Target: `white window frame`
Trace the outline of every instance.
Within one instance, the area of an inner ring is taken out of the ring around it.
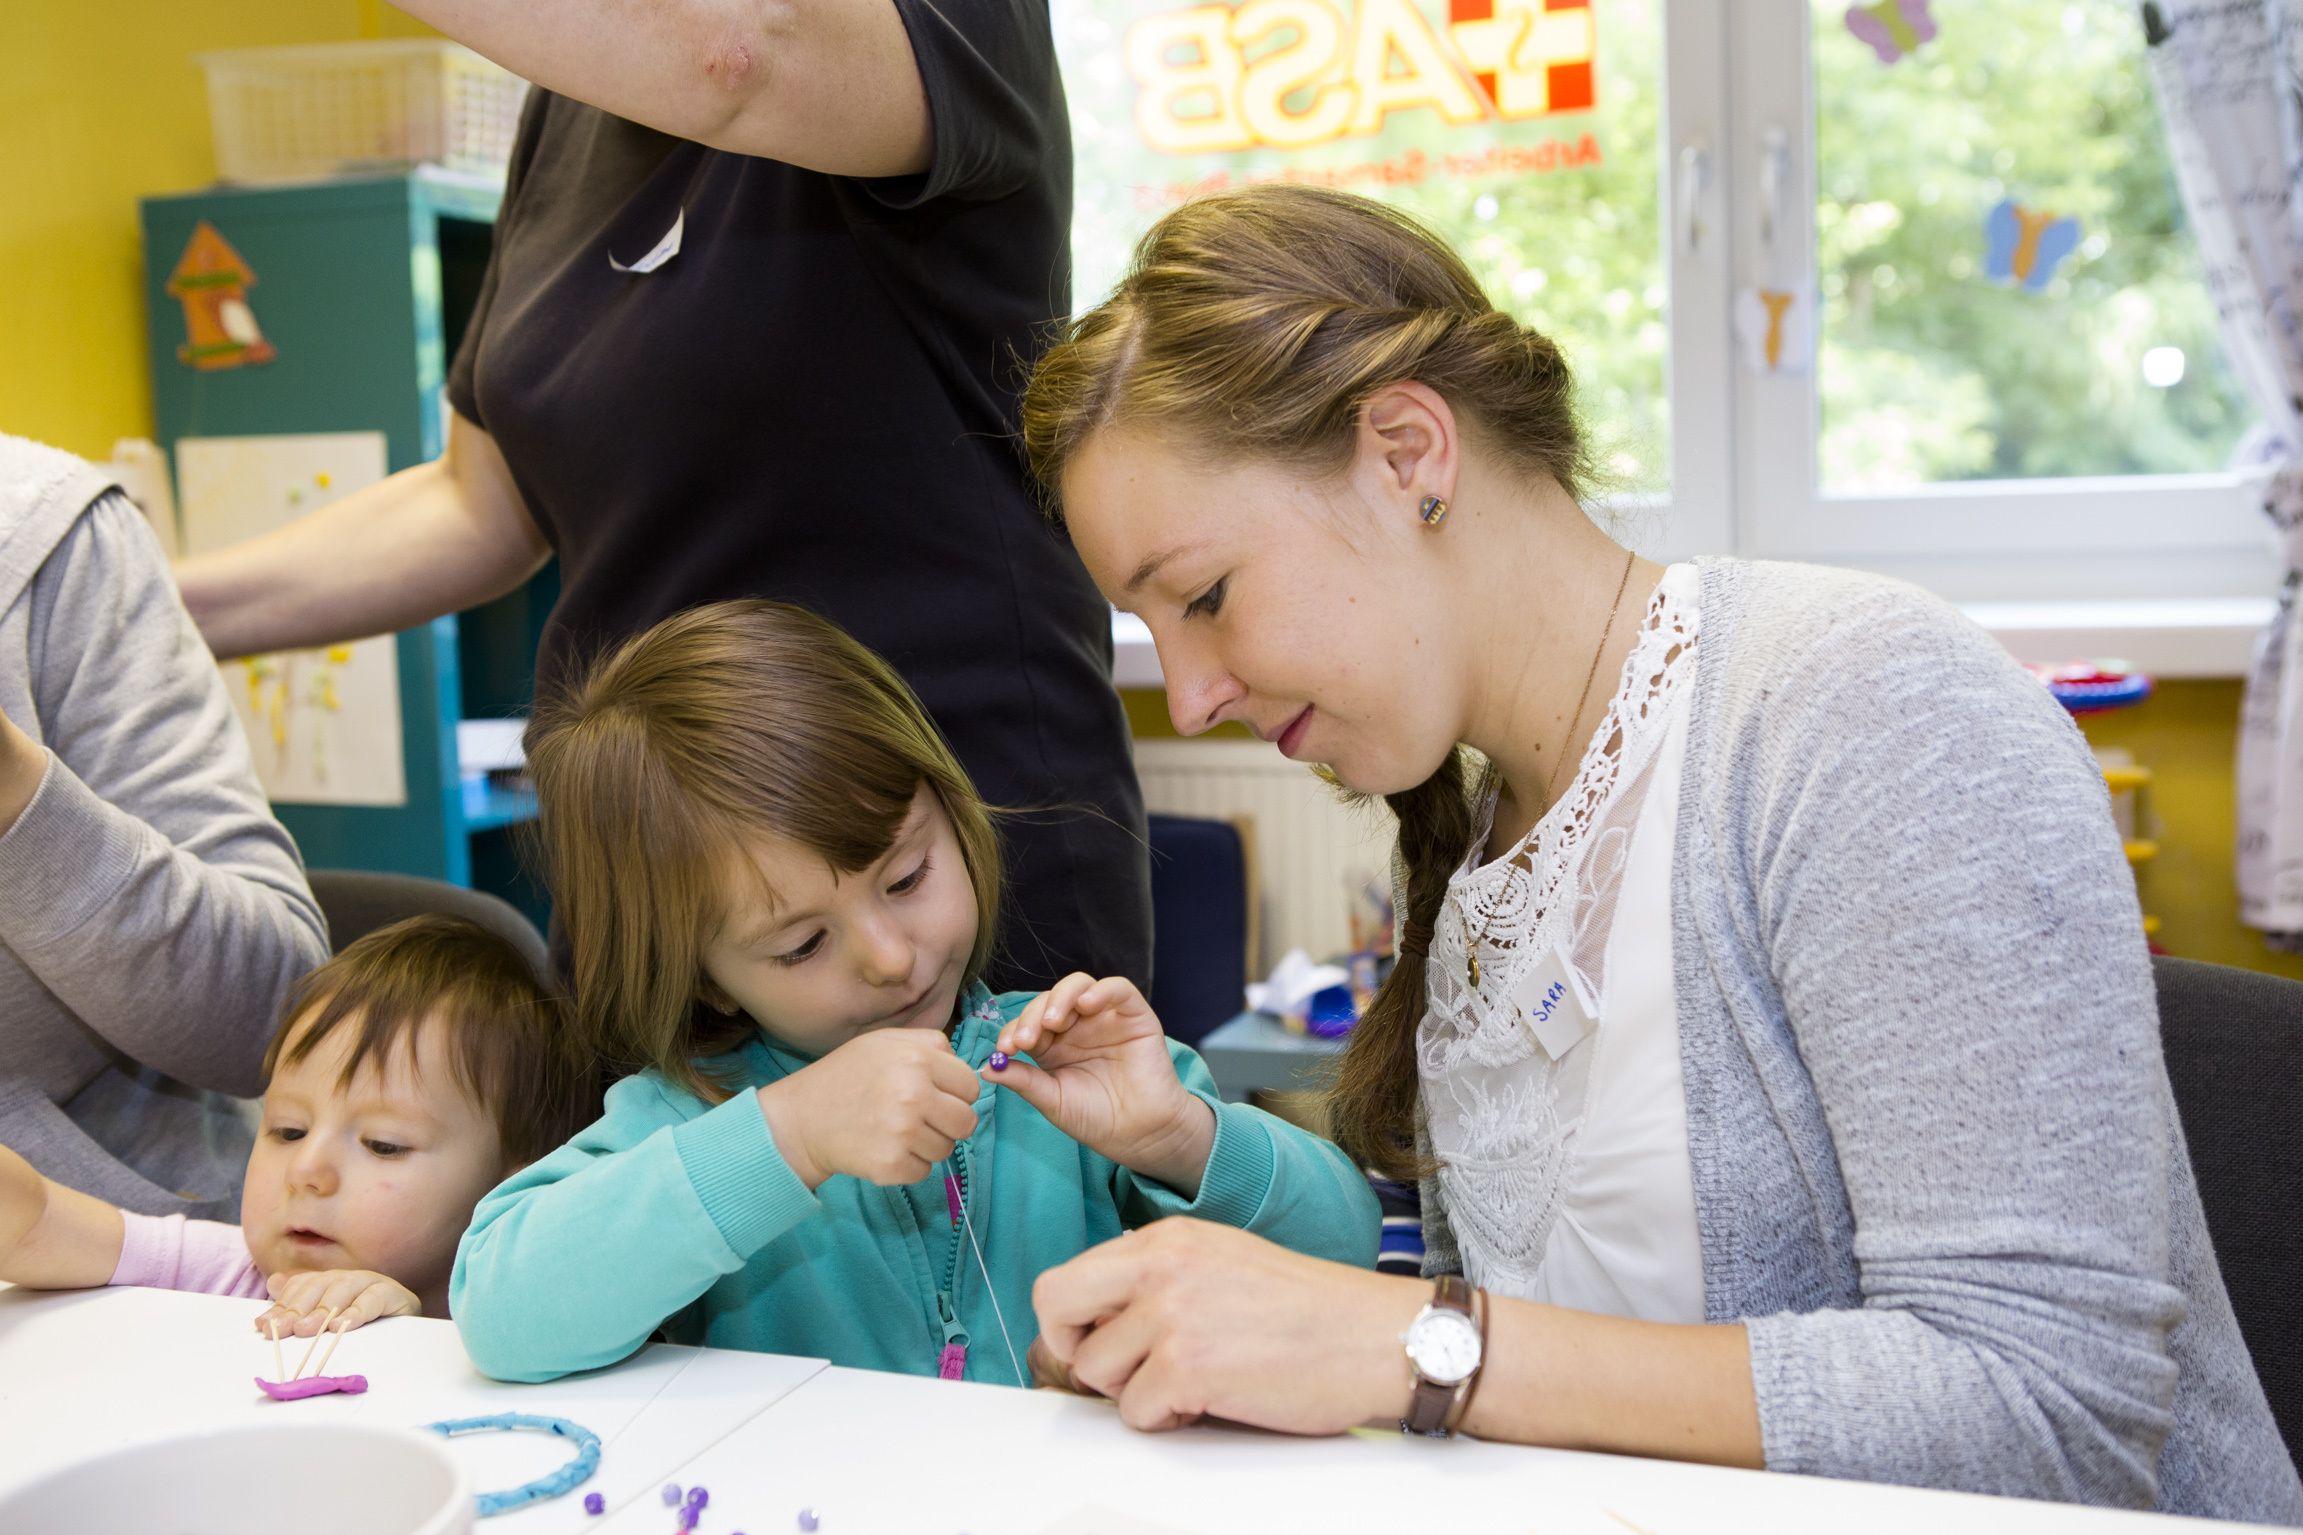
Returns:
[[[1855,566],[1911,580],[1963,605],[2026,660],[2119,654],[2164,676],[2232,675],[2242,669],[2252,634],[2268,616],[2282,569],[2261,501],[2260,477],[2241,473],[1952,482],[1892,494],[1831,495],[1819,486],[1820,411],[1814,371],[1764,374],[1749,365],[1733,338],[1732,297],[1742,287],[1796,279],[1815,297],[1815,115],[1811,53],[1816,27],[1808,0],[1664,0],[1659,181],[1669,305],[1670,492],[1606,507],[1612,528],[1653,559],[1720,553]],[[1160,675],[1145,632],[1124,617],[1115,624],[1121,686],[1157,686]],[[1779,144],[1775,240],[1790,261],[1772,267],[1762,233],[1762,163]]]
[[[1819,408],[1815,371],[1761,373],[1732,346],[1725,306],[1712,291],[1711,261],[1680,251],[1673,260],[1673,325],[1683,285],[1693,288],[1733,377],[1725,407],[1693,378],[1686,405],[1722,410],[1733,468],[1732,525],[1726,546],[1745,556],[1856,565],[1912,579],[1961,601],[2253,597],[2270,590],[2278,568],[2256,478],[2242,473],[1954,482],[1886,495],[1829,495],[1819,486]],[[1815,117],[1811,48],[1815,25],[1808,0],[1734,0],[1734,26],[1725,28],[1725,0],[1671,3],[1665,25],[1673,72],[1665,99],[1675,109],[1685,93],[1691,110],[1670,129],[1675,172],[1692,163],[1686,151],[1708,132],[1712,58],[1726,77],[1726,174],[1720,191],[1730,231],[1728,292],[1765,281],[1792,283],[1815,300]],[[1674,454],[1674,487],[1708,485],[1717,461],[1699,436],[1686,463]],[[1706,495],[1683,526],[1675,516],[1672,543],[1690,549],[1686,535],[1717,532]],[[1674,363],[1714,369],[1710,350],[1683,344],[1675,329]],[[1696,436],[1675,386],[1672,424],[1675,445]],[[1770,155],[1777,156],[1775,209],[1762,201]]]

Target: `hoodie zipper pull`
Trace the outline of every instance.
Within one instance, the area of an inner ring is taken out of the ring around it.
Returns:
[[[958,1320],[948,1291],[938,1291],[937,1304],[945,1342],[939,1356],[938,1376],[946,1380],[958,1380],[963,1378],[970,1337]]]

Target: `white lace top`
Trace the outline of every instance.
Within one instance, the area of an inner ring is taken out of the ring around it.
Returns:
[[[1669,567],[1654,591],[1618,687],[1567,790],[1515,847],[1482,866],[1475,851],[1453,880],[1434,933],[1419,1051],[1425,1108],[1453,1228],[1468,1278],[1496,1293],[1654,1321],[1702,1321],[1704,1301],[1672,975],[1670,900],[1672,853],[1698,627],[1698,571],[1688,564]],[[1556,997],[1540,1038],[1528,1011],[1554,979],[1574,987],[1574,998]],[[1482,815],[1478,842],[1483,846],[1494,806]],[[1578,1034],[1585,1006],[1593,1024]],[[1466,961],[1478,954],[1476,984]]]

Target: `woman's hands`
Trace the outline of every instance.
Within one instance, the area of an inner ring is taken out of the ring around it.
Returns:
[[[1209,1416],[1284,1432],[1330,1434],[1364,1423],[1396,1424],[1407,1412],[1413,1381],[1402,1337],[1432,1295],[1431,1284],[1309,1258],[1232,1227],[1168,1217],[1042,1273],[1033,1290],[1042,1335],[1032,1357],[1035,1380],[1114,1398],[1124,1421],[1141,1429],[1165,1429]],[[1492,1296],[1480,1382],[1460,1431],[1483,1439],[1761,1468],[1765,1462],[1746,1330],[1739,1324],[1672,1324],[1637,1321]]]
[[[920,1181],[975,1128],[976,1077],[937,1030],[894,1028],[863,1033],[786,1078],[757,1089],[762,1111],[780,1154],[811,1191],[837,1172],[880,1185],[903,1185]]]
[[[1406,1411],[1412,1384],[1400,1336],[1430,1296],[1429,1284],[1309,1258],[1234,1228],[1172,1217],[1110,1241],[1040,1276],[1033,1290],[1045,1353],[1035,1345],[1034,1374],[1044,1382],[1109,1396],[1131,1427],[1164,1430],[1210,1416],[1282,1432],[1334,1434],[1368,1421],[1395,1421]]]
[[[1215,1114],[1205,1101],[1185,1089],[1177,1075],[1160,1022],[1134,984],[1119,976],[1100,979],[1074,972],[1031,1003],[1002,1031],[998,1048],[1012,1057],[1004,1070],[983,1069],[983,1078],[1011,1089],[1072,1138],[1133,1171],[1195,1199],[1215,1136]],[[1029,1051],[1033,1060],[1012,1059]]]
[[[422,1315],[420,1299],[400,1283],[382,1274],[363,1270],[325,1270],[266,1276],[266,1286],[276,1303],[255,1320],[257,1332],[283,1337],[316,1335],[324,1330],[341,1333],[386,1317]]]

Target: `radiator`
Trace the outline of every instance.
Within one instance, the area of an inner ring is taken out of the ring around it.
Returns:
[[[1373,880],[1387,886],[1394,829],[1390,814],[1379,803],[1363,807],[1343,804],[1334,790],[1260,740],[1137,740],[1135,761],[1148,811],[1239,822],[1246,837],[1256,919],[1251,965],[1259,979],[1291,948],[1303,948],[1315,959],[1328,959],[1350,949],[1353,892]]]

